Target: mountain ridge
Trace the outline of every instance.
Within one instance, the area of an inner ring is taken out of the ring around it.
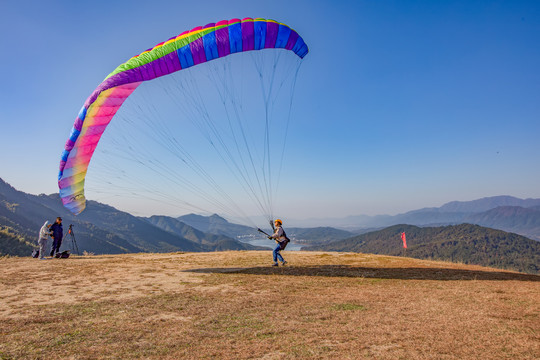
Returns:
[[[223,239],[215,244],[209,243],[204,244],[195,242],[155,226],[145,220],[118,210],[113,207],[91,200],[87,202],[87,208],[82,214],[75,216],[63,207],[58,194],[47,195],[43,194],[37,195],[27,194],[16,189],[0,178],[0,224],[3,230],[0,234],[0,255],[8,254],[22,256],[24,251],[30,256],[30,249],[36,246],[38,232],[43,223],[47,218],[51,223],[58,216],[63,217],[64,235],[68,229],[68,224],[73,224],[73,235],[80,251],[98,254],[112,254],[142,252],[209,251],[232,249],[236,250],[257,249],[233,239]],[[71,238],[66,237],[63,242],[62,249],[68,248],[73,242]]]
[[[68,224],[73,224],[79,250],[99,254],[113,254],[143,252],[152,252],[246,250],[263,250],[248,243],[260,236],[253,227],[231,223],[217,213],[209,216],[190,214],[175,218],[166,216],[137,217],[96,201],[88,201],[86,210],[78,216],[72,216],[63,206],[57,194],[45,195],[33,195],[20,192],[0,178],[0,254],[28,255],[37,238],[37,232],[45,219],[53,220],[58,215],[64,218],[65,232]],[[540,207],[538,199],[520,199],[508,196],[498,196],[476,200],[470,203],[450,202],[439,208],[424,208],[393,216],[385,215],[374,217],[362,216],[363,221],[376,220],[385,223],[401,220],[414,228],[413,234],[423,232],[432,234],[439,241],[423,241],[422,249],[416,247],[414,235],[408,251],[422,258],[434,257],[452,261],[472,261],[481,265],[506,266],[522,271],[537,272],[534,254],[529,254],[530,249],[537,249],[538,245],[520,235],[528,231],[533,239],[535,234],[540,234]],[[350,241],[362,236],[374,237],[373,233],[388,234],[396,224],[368,229],[364,228],[355,234],[349,231],[323,226],[308,228],[285,226],[289,238],[309,249],[321,248],[344,251],[357,251],[359,245]],[[501,242],[502,253],[489,253],[496,245],[485,241],[491,237]],[[466,226],[477,237],[472,240],[461,234]],[[373,248],[364,244],[360,251],[382,251],[383,247]],[[459,212],[486,208],[495,207],[483,212]],[[516,253],[512,247],[523,249],[525,255]],[[457,234],[462,237],[462,243],[453,240]],[[484,255],[476,244],[484,244]],[[437,232],[434,224],[447,230]],[[445,238],[433,234],[445,233]],[[69,237],[63,246],[69,246]],[[475,225],[462,225],[464,221]],[[459,224],[463,227],[447,228]],[[490,258],[500,263],[490,263]],[[510,231],[516,234],[508,234],[503,231]],[[403,251],[399,247],[393,251]]]
[[[351,232],[363,232],[367,229],[378,229],[399,224],[408,224],[420,226],[453,225],[463,223],[471,223],[495,228],[501,230],[513,232],[540,241],[540,228],[536,224],[540,223],[540,199],[520,199],[512,196],[504,195],[483,198],[470,201],[454,201],[444,204],[440,207],[428,207],[393,215],[355,215],[339,218],[330,218],[326,220],[312,218],[304,221],[294,221],[301,224],[319,224],[324,223],[335,228],[347,230]],[[525,217],[516,210],[514,220],[507,217],[503,223],[488,218],[503,218],[502,214],[496,212],[501,211],[508,212],[508,209],[494,209],[512,207],[534,210]]]
[[[399,224],[380,230],[371,232],[321,245],[307,246],[301,250],[320,251],[358,252],[397,256],[404,255],[415,258],[456,262],[509,269],[536,274],[540,272],[540,242],[515,234],[471,224],[464,224],[435,227],[420,227],[412,225]],[[407,249],[403,248],[401,237],[402,232],[406,234]]]

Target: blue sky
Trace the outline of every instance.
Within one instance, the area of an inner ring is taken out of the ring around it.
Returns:
[[[340,216],[362,214],[392,214],[429,206],[438,206],[453,200],[471,200],[487,196],[510,195],[525,198],[540,198],[540,188],[540,5],[539,1],[315,1],[200,1],[131,1],[68,1],[10,1],[3,3],[0,18],[1,77],[0,98],[0,177],[18,189],[33,194],[58,192],[56,182],[59,157],[78,111],[88,96],[110,71],[130,57],[185,30],[223,19],[250,17],[270,18],[288,24],[302,35],[310,49],[298,75],[290,140],[276,209],[280,217],[300,218]]]

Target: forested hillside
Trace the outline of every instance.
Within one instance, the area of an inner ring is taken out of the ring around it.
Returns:
[[[27,256],[31,254],[33,247],[30,243],[25,240],[24,237],[19,234],[13,229],[9,227],[0,225],[0,256],[10,255],[23,256]]]
[[[396,225],[385,229],[364,234],[324,245],[306,247],[302,250],[340,251],[395,255],[403,255],[416,258],[441,260],[509,269],[530,273],[538,273],[540,269],[540,243],[516,234],[469,224],[423,228],[410,225]],[[404,231],[406,235],[408,248],[404,250],[400,235]]]
[[[0,179],[0,225],[4,230],[0,236],[0,253],[19,256],[30,256],[32,247],[36,247],[38,233],[45,220],[52,222],[59,216],[63,218],[64,234],[68,232],[68,227],[72,224],[77,245],[81,253],[86,252],[98,254],[111,254],[141,252],[207,251],[257,249],[252,246],[233,239],[223,238],[214,243],[193,241],[173,232],[162,229],[145,220],[96,201],[88,201],[86,210],[77,217],[64,208],[57,194],[45,195],[32,195],[19,191]],[[67,237],[64,242],[61,249],[69,249],[73,250],[71,238]]]

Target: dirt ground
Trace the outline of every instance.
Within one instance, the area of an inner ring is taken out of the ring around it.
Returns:
[[[208,253],[136,254],[97,256],[73,256],[68,259],[1,258],[0,267],[0,359],[38,358],[81,359],[107,358],[280,359],[300,358],[349,359],[363,358],[392,359],[452,359],[473,358],[496,359],[536,359],[540,353],[540,276],[463,265],[375,255],[346,253],[292,252],[284,254],[289,263],[286,267],[271,267],[271,252],[246,251]]]

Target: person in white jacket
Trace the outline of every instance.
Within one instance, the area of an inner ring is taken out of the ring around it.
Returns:
[[[49,228],[50,227],[49,222],[50,221],[45,221],[39,232],[38,242],[39,248],[39,259],[44,259],[45,249],[47,245],[48,240],[51,235]]]

